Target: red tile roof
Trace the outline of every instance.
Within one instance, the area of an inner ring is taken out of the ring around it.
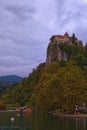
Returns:
[[[52,42],[56,37],[61,39],[62,41],[66,35],[69,39],[71,39],[73,38],[69,36],[68,32],[67,32],[63,35],[53,35],[50,39]],[[76,36],[75,38],[77,40],[78,40]]]
[[[54,40],[54,39],[56,36],[57,35],[53,35],[50,39],[51,41]]]
[[[64,36],[62,35],[57,35],[58,38],[64,38]]]
[[[65,38],[64,37],[63,35],[53,35],[50,39],[50,40],[54,40],[55,37],[61,38]]]

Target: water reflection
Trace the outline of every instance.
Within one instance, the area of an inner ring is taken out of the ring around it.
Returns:
[[[23,113],[0,113],[0,130],[87,130],[87,118],[67,118],[55,116],[49,114],[43,113],[25,113],[27,114]],[[10,118],[13,117],[15,118],[15,121],[13,122],[11,122]],[[20,116],[17,115],[21,114],[20,115]]]
[[[87,129],[86,126],[86,122],[87,122],[86,118],[77,118],[75,119],[76,125],[76,130],[86,130]]]
[[[26,130],[26,128],[24,128],[20,126],[21,127],[11,126],[0,126],[0,130]]]

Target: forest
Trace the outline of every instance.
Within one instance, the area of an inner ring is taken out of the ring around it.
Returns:
[[[18,108],[25,105],[30,106],[31,106],[36,110],[44,111],[48,112],[52,111],[56,112],[69,113],[73,113],[76,105],[81,106],[82,106],[85,101],[86,106],[87,104],[87,44],[83,45],[81,41],[80,40],[79,45],[75,45],[75,44],[71,46],[68,45],[63,43],[60,43],[59,46],[63,52],[65,50],[69,57],[67,61],[60,61],[60,62],[56,60],[52,63],[48,65],[45,64],[47,63],[42,63],[37,66],[37,68],[33,69],[32,73],[30,73],[28,77],[23,78],[23,79],[21,82],[11,89],[9,88],[4,91],[0,98],[0,109],[6,110],[4,109],[10,109],[13,107],[18,107]]]

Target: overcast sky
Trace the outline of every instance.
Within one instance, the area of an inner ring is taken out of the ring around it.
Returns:
[[[58,34],[63,34],[67,31],[71,36],[73,32],[74,32],[79,39],[84,41],[84,43],[87,42],[87,0],[0,0],[0,75],[6,75],[15,74],[21,76],[27,76],[32,70],[34,68],[40,63],[45,62],[46,56],[46,51],[51,35]]]

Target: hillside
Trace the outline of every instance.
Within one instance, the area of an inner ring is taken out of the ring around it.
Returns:
[[[0,102],[4,105],[6,109],[8,109],[12,107],[18,107],[26,105],[33,106],[35,109],[43,111],[52,111],[66,113],[74,113],[76,105],[80,108],[81,108],[80,112],[86,113],[87,109],[82,110],[84,107],[84,103],[87,107],[87,45],[84,45],[82,41],[78,40],[78,37],[77,39],[74,33],[71,38],[66,32],[65,35],[60,35],[52,36],[48,45],[46,59],[46,63],[42,63],[37,66],[28,77],[24,78],[21,82],[11,89],[5,91],[1,97],[0,98]]]
[[[23,78],[16,75],[9,75],[7,76],[0,76],[0,81],[7,82],[12,82],[16,83],[21,81],[22,79]]]
[[[22,79],[23,78],[15,75],[9,75],[7,76],[0,76],[0,94],[1,96],[3,92],[7,90],[5,89],[12,89],[17,83],[21,82]]]

